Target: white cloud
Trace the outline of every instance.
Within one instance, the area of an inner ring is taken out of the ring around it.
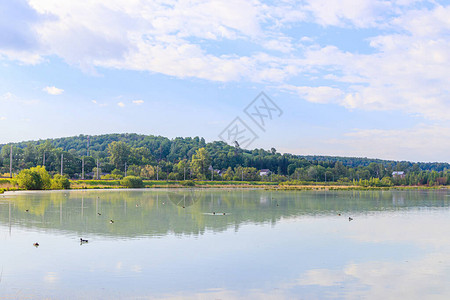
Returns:
[[[22,37],[32,37],[34,43],[20,47],[0,46],[0,56],[35,64],[43,61],[50,56],[56,56],[89,72],[95,72],[96,67],[148,71],[183,78],[190,77],[221,82],[239,82],[276,83],[280,86],[290,86],[308,101],[323,103],[337,103],[351,109],[380,110],[400,110],[435,120],[450,120],[449,86],[446,79],[450,76],[450,42],[448,38],[450,6],[424,1],[427,5],[418,6],[414,1],[402,0],[398,1],[362,0],[356,6],[352,0],[333,1],[309,0],[304,2],[286,1],[275,4],[263,1],[230,0],[196,1],[148,1],[94,0],[87,2],[47,0],[29,0],[30,7],[21,8],[33,11],[34,19],[22,27]],[[335,27],[380,29],[368,40],[359,40],[371,47],[372,53],[366,54],[342,50],[331,42],[314,36],[306,38],[301,26],[309,22],[325,26],[325,30]],[[14,18],[9,26],[0,23],[0,30],[14,28]],[[320,83],[296,80],[299,75]],[[240,45],[248,46],[252,51],[240,51]],[[285,30],[295,26],[300,31]],[[239,46],[221,47],[223,43]]]
[[[51,95],[59,95],[63,93],[65,91],[62,89],[57,88],[54,86],[48,86],[44,88],[43,87],[43,92],[44,91]]]
[[[2,116],[0,116],[0,121],[3,121],[7,119],[6,117]]]
[[[138,105],[140,105],[144,103],[144,101],[142,100],[133,100],[132,103]]]
[[[295,92],[302,98],[310,102],[319,103],[331,103],[338,102],[342,97],[343,92],[339,89],[326,86],[313,87],[303,86],[284,85],[279,87],[279,88]]]
[[[123,102],[119,102],[116,104],[120,107],[125,107],[125,104]]]
[[[384,16],[391,8],[389,1],[371,0],[359,0],[357,4],[352,0],[329,1],[327,0],[308,0],[307,2],[306,9],[310,11],[314,17],[315,21],[319,24],[326,26],[344,26],[351,25],[360,28],[364,28],[376,26],[378,22],[384,20]]]
[[[91,100],[92,103],[97,104],[97,101],[95,100]]]

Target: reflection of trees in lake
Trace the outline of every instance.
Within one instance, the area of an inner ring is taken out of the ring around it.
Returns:
[[[432,191],[347,191],[330,192],[322,191],[278,191],[224,189],[216,190],[182,189],[178,190],[138,190],[47,192],[18,194],[1,198],[0,203],[10,205],[0,205],[0,223],[5,224],[12,220],[13,226],[54,229],[69,232],[74,234],[109,235],[126,237],[151,236],[160,236],[168,234],[201,234],[207,230],[222,231],[230,227],[238,228],[245,223],[275,223],[282,218],[290,218],[308,216],[333,215],[347,212],[351,214],[432,206],[437,207],[449,206],[450,197],[446,196],[448,192]],[[110,219],[114,220],[115,224],[109,224]],[[11,219],[9,215],[9,206],[11,207]]]

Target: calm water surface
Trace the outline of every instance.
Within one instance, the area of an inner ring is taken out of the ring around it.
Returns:
[[[267,299],[450,299],[450,194],[449,190],[429,191],[274,192],[259,190],[222,190],[136,190],[11,193],[0,196],[0,298],[41,299]],[[89,239],[88,243],[80,244],[80,238]],[[32,245],[36,242],[41,245],[37,248]]]

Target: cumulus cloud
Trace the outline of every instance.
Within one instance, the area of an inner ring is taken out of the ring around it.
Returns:
[[[125,107],[125,104],[123,102],[119,102],[116,104],[120,107]]]
[[[376,26],[381,21],[385,19],[384,14],[391,9],[391,3],[387,1],[373,0],[359,0],[356,6],[354,0],[329,1],[327,0],[308,0],[307,3],[306,8],[313,16],[315,21],[321,25],[326,26],[353,26],[359,28],[364,28]]]
[[[241,81],[276,84],[308,101],[322,103],[336,103],[351,109],[378,110],[400,110],[435,120],[450,120],[449,86],[447,82],[450,72],[450,42],[447,37],[450,31],[450,7],[431,1],[423,1],[423,6],[412,0],[383,1],[379,0],[361,0],[356,6],[352,0],[331,1],[309,0],[303,2],[285,1],[276,4],[266,1],[227,0],[199,1],[148,1],[94,0],[87,2],[47,0],[30,0],[6,4],[6,11],[19,17],[0,22],[0,32],[4,34],[0,42],[0,57],[36,65],[51,56],[56,56],[89,72],[95,72],[96,67],[145,71],[183,78],[189,77],[221,82],[237,82]],[[342,49],[331,41],[302,32],[293,34],[291,28],[310,23],[322,26],[325,33],[329,28],[370,29],[372,33],[361,40],[370,50],[367,54]],[[220,43],[237,45],[233,47],[222,48]],[[299,81],[298,76],[307,77],[306,81]]]
[[[57,88],[54,86],[48,86],[44,88],[43,87],[43,92],[44,91],[51,95],[59,95],[63,93],[64,91],[63,89]]]

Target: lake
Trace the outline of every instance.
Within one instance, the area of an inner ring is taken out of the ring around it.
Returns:
[[[241,189],[165,190],[140,189],[136,190],[87,190],[44,192],[19,192],[0,195],[0,298],[29,299],[287,299],[450,299],[450,190],[412,191],[272,191]],[[87,239],[88,243],[80,243],[80,238]]]

